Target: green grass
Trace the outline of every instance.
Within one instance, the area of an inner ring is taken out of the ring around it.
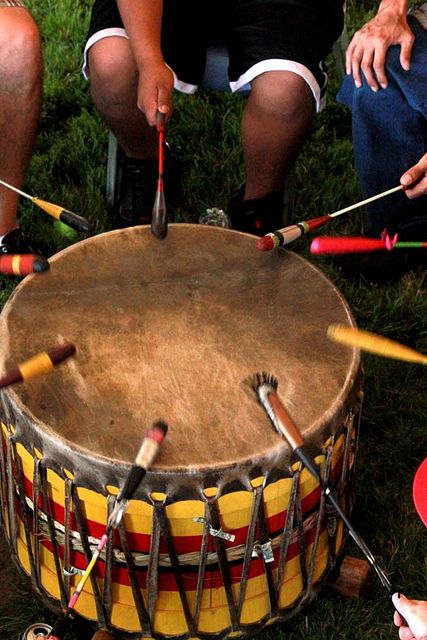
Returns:
[[[365,379],[365,398],[356,477],[356,499],[353,522],[377,556],[380,563],[404,589],[409,597],[427,597],[426,565],[427,535],[416,514],[411,500],[411,484],[416,468],[426,455],[427,443],[425,420],[427,414],[426,371],[417,366],[364,355],[363,360]],[[59,203],[91,219],[99,232],[108,229],[105,201],[105,178],[107,151],[107,132],[91,103],[87,84],[80,74],[81,56],[88,22],[90,2],[68,0],[36,2],[32,0],[30,5],[42,31],[45,64],[44,103],[37,142],[25,186],[27,191],[44,199]],[[224,207],[230,192],[240,184],[243,169],[239,137],[239,117],[244,104],[241,97],[202,91],[198,96],[176,98],[176,110],[168,132],[171,141],[180,148],[183,164],[183,205],[176,209],[176,220],[195,222],[206,207]],[[349,113],[333,99],[338,86],[331,59],[332,79],[329,88],[329,105],[317,119],[297,164],[297,190],[296,219],[312,217],[335,210],[361,199],[353,164]],[[361,278],[346,279],[327,258],[317,258],[314,262],[326,272],[347,299],[359,325],[427,352],[427,301],[425,272],[409,273],[390,286],[371,285]],[[398,637],[392,622],[392,606],[372,575],[365,598],[357,600],[345,600],[332,591],[325,590],[298,615],[288,622],[263,632],[260,638],[291,640],[365,640],[367,636],[380,640]],[[53,619],[23,581],[14,597],[13,606],[0,600],[0,640],[14,638],[33,622]],[[23,228],[58,250],[73,242],[50,219],[28,202],[22,202],[20,212]],[[374,13],[374,0],[348,2],[348,29],[350,34]],[[331,233],[361,233],[366,227],[364,212],[359,211],[330,224]],[[19,279],[0,279],[0,304],[5,303]],[[309,238],[303,238],[291,248],[308,258]],[[348,554],[360,556],[353,543],[347,542]]]

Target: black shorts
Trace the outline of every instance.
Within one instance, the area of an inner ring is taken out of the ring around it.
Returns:
[[[162,35],[162,50],[166,62],[173,71],[176,79],[175,88],[192,93],[200,83],[204,73],[207,44],[221,42],[228,48],[229,62],[228,74],[232,90],[237,90],[265,71],[272,70],[288,70],[302,75],[314,91],[317,84],[318,102],[326,82],[326,76],[323,63],[333,44],[341,35],[344,21],[342,0],[220,0],[210,3],[193,0],[164,0]],[[115,0],[95,0],[92,12],[86,51],[96,40],[113,35],[126,35]]]

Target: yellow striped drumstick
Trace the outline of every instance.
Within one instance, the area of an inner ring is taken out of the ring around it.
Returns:
[[[344,325],[336,324],[330,324],[327,330],[327,334],[328,338],[334,341],[347,346],[356,348],[377,355],[393,359],[427,365],[427,356],[413,349],[402,344],[371,332]]]
[[[79,231],[88,232],[92,231],[92,225],[83,217],[59,205],[54,204],[33,196],[23,191],[0,179],[0,184],[7,188],[32,201],[36,205],[48,214],[72,228]]]
[[[76,353],[75,345],[71,343],[65,343],[44,352],[41,352],[30,358],[24,361],[8,372],[4,376],[0,377],[0,389],[19,382],[24,382],[34,377],[50,372],[55,366]]]

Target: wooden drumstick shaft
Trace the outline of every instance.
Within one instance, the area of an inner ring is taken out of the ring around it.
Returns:
[[[395,592],[392,585],[385,573],[379,566],[374,556],[359,534],[355,530],[331,489],[322,479],[319,468],[307,447],[297,427],[281,401],[277,393],[278,382],[276,378],[266,373],[256,374],[251,378],[250,383],[257,395],[260,402],[279,434],[288,441],[293,451],[308,470],[316,479],[324,492],[327,499],[331,503],[346,526],[351,536],[375,571],[381,583],[387,590],[390,595]]]
[[[274,413],[278,420],[277,423],[277,427],[279,431],[286,439],[294,452],[305,443],[295,424],[289,415],[285,410],[284,407],[277,394],[272,392],[267,394],[268,399],[270,403]]]
[[[39,353],[18,365],[0,378],[0,388],[4,388],[16,383],[26,381],[34,377],[51,372],[56,365],[75,354],[77,348],[71,343],[67,343],[53,348],[47,351]]]
[[[102,536],[96,549],[93,553],[84,573],[69,601],[66,612],[57,620],[52,630],[51,637],[58,640],[62,639],[69,622],[69,615],[74,608],[79,597],[100,555],[107,543],[110,531],[119,525],[129,500],[154,460],[166,435],[168,427],[163,421],[156,421],[147,431],[137,455],[123,487],[119,494],[114,508],[108,520],[105,532]]]
[[[83,217],[58,205],[51,203],[29,194],[0,179],[0,184],[7,188],[32,201],[37,206],[48,214],[75,229],[81,231],[90,232],[92,229],[92,225]]]
[[[280,247],[293,241],[302,235],[309,232],[314,229],[325,224],[332,219],[353,210],[396,192],[404,189],[403,185],[399,185],[390,189],[329,214],[297,223],[271,233],[265,235],[257,240],[256,249],[262,251],[268,251]]]
[[[164,114],[158,111],[157,116],[158,146],[158,177],[156,194],[152,212],[151,233],[158,239],[163,239],[166,237],[168,228],[167,221],[167,209],[164,192],[164,157],[165,135],[165,122],[166,118]]]
[[[328,215],[332,218],[340,215],[355,209],[363,206],[394,193],[405,189],[404,185],[399,185],[392,188],[351,205],[332,213]]]
[[[377,355],[389,358],[427,365],[427,356],[411,348],[392,340],[368,331],[344,325],[336,324],[330,324],[327,330],[327,334],[328,338],[338,343]]]

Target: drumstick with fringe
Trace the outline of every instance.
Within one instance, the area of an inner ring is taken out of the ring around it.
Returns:
[[[332,213],[320,217],[314,218],[291,225],[284,228],[268,234],[258,239],[256,245],[257,250],[262,251],[269,251],[280,247],[290,243],[305,234],[327,223],[332,219],[348,212],[394,193],[405,189],[401,184],[388,190]]]
[[[33,273],[39,273],[47,271],[50,265],[47,259],[42,256],[34,254],[9,254],[0,257],[0,274],[4,275],[23,276]]]
[[[349,347],[358,348],[363,351],[387,358],[405,361],[420,364],[427,365],[427,355],[424,354],[393,340],[384,337],[369,331],[343,325],[338,324],[330,324],[327,329],[327,337],[331,340]]]
[[[92,231],[92,225],[83,217],[61,206],[43,200],[27,193],[0,179],[0,184],[9,189],[28,199],[50,216],[62,222],[72,228],[78,231],[88,232]]]
[[[39,353],[32,357],[22,362],[10,370],[0,378],[0,388],[4,388],[16,383],[23,382],[35,377],[41,375],[51,372],[53,368],[75,354],[76,348],[74,344],[70,343],[66,343]]]
[[[123,486],[116,500],[115,506],[108,519],[106,529],[93,553],[89,563],[70,599],[66,610],[53,626],[50,636],[51,640],[63,640],[70,623],[70,615],[101,553],[106,546],[110,531],[118,527],[125,512],[129,501],[132,497],[154,461],[165,438],[168,428],[166,423],[160,420],[155,422],[147,431],[137,455]]]
[[[165,136],[165,114],[158,111],[157,116],[158,146],[158,172],[157,189],[152,213],[151,230],[152,234],[158,239],[164,239],[167,234],[167,210],[164,191],[164,158]]]
[[[333,506],[347,528],[351,536],[366,558],[376,573],[382,585],[391,596],[395,591],[388,577],[378,564],[374,556],[361,537],[356,531],[341,507],[331,488],[322,479],[319,468],[307,447],[297,427],[286,410],[277,392],[278,386],[278,380],[270,374],[264,372],[255,374],[247,381],[257,395],[259,401],[266,412],[278,434],[286,440],[295,454],[312,475],[316,478],[327,499]]]

